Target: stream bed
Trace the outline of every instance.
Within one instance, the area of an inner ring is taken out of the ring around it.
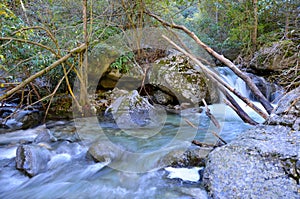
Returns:
[[[205,107],[201,113],[197,107],[184,110],[179,114],[165,114],[163,123],[158,128],[150,129],[145,128],[135,129],[121,129],[114,123],[94,117],[67,121],[50,121],[33,129],[21,130],[0,134],[0,198],[12,199],[21,198],[132,198],[207,198],[207,193],[201,184],[201,175],[203,168],[199,167],[177,168],[170,167],[162,161],[169,152],[190,148],[193,140],[215,144],[218,140],[211,132],[217,132],[226,142],[231,142],[237,135],[252,127],[244,123],[233,111],[224,104],[214,104],[209,106],[210,111],[220,123],[221,128],[217,129],[205,114]],[[22,172],[16,169],[16,159],[17,147],[23,144],[47,151],[49,158],[45,164],[45,168],[32,177],[29,177]],[[109,159],[101,162],[96,161],[88,155],[89,149],[93,143],[101,142],[110,143],[107,149],[112,151],[110,155],[117,158],[113,161]],[[226,70],[220,71],[225,80],[246,96],[250,94],[244,83]],[[45,130],[50,132],[53,137],[50,143],[36,142],[38,135]],[[236,99],[240,105],[256,122],[263,122],[262,118],[240,101]],[[262,108],[259,104],[254,102],[258,107]],[[117,153],[123,154],[118,157]]]
[[[163,127],[145,138],[134,136],[133,132],[128,132],[118,129],[115,124],[108,122],[98,122],[94,118],[82,119],[75,121],[51,121],[34,129],[21,130],[0,135],[0,198],[119,198],[206,198],[207,194],[199,181],[201,168],[186,168],[186,170],[170,167],[164,168],[168,165],[157,165],[156,163],[168,152],[181,147],[188,147],[193,139],[209,143],[213,143],[217,140],[209,131],[217,131],[204,112],[200,113],[196,112],[192,109],[184,110],[180,115],[168,114]],[[52,154],[45,171],[30,178],[15,168],[16,147],[23,143],[32,143],[37,135],[45,128],[49,129],[51,133],[60,139],[55,146],[51,146]],[[106,139],[120,147],[125,151],[135,156],[124,156],[128,159],[123,159],[116,163],[102,162],[97,163],[86,155],[89,146],[97,139]],[[211,111],[221,123],[221,129],[220,136],[228,142],[237,135],[250,127],[242,122],[234,113],[222,104],[210,105]],[[147,134],[151,129],[136,130],[138,134]],[[197,125],[198,129],[193,128],[189,123]]]

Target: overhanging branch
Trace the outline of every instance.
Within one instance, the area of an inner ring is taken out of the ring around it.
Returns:
[[[62,57],[53,63],[49,66],[42,70],[29,77],[26,79],[21,83],[15,87],[10,90],[6,93],[4,95],[0,96],[0,101],[10,96],[19,90],[23,87],[37,78],[48,72],[62,63],[72,56],[72,54],[81,52],[85,50],[86,50],[87,46],[84,44],[83,44],[78,47],[73,49],[66,55]]]

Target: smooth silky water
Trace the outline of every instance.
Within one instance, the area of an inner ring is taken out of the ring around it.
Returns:
[[[171,179],[167,170],[161,167],[167,166],[159,164],[160,160],[169,152],[175,149],[183,149],[188,147],[193,139],[203,142],[215,143],[216,139],[211,132],[217,132],[228,143],[238,135],[251,127],[243,122],[232,110],[223,104],[216,104],[208,106],[221,125],[221,130],[216,129],[204,112],[199,113],[194,109],[183,110],[180,115],[168,114],[163,122],[163,126],[153,133],[153,129],[135,129],[136,133],[131,130],[119,130],[115,124],[108,122],[100,122],[95,118],[80,119],[74,122],[56,122],[66,127],[75,125],[81,141],[72,143],[66,141],[59,145],[61,153],[55,152],[47,165],[47,170],[31,178],[16,170],[14,161],[17,146],[23,142],[32,142],[34,138],[45,126],[41,126],[34,129],[22,130],[5,134],[0,134],[0,198],[120,198],[205,198],[205,193],[199,182],[184,181],[178,178]],[[86,157],[86,153],[91,143],[98,140],[110,141],[125,153],[118,161],[112,162],[96,163],[91,159]],[[241,102],[237,101],[257,122],[263,122],[262,118]],[[189,123],[196,125],[198,129],[193,128]],[[243,86],[243,92],[248,92]],[[238,78],[225,76],[224,78]],[[196,172],[191,175],[200,175]],[[238,86],[235,82],[232,86]],[[148,131],[151,136],[147,136]],[[55,121],[52,125],[55,126]]]

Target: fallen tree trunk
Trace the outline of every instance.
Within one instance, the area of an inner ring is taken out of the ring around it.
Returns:
[[[251,118],[249,116],[239,105],[234,99],[226,90],[224,87],[220,86],[219,88],[221,91],[226,97],[229,102],[224,101],[226,102],[225,103],[231,107],[239,116],[244,122],[253,125],[257,125],[258,123]]]
[[[62,63],[72,56],[72,54],[80,52],[86,49],[86,45],[84,44],[83,44],[78,47],[73,49],[66,55],[62,57],[49,66],[42,70],[29,77],[23,81],[18,85],[13,88],[6,93],[4,95],[0,96],[0,101],[10,96],[16,92],[20,89],[28,84],[37,78],[48,72]]]
[[[176,23],[169,23],[165,21],[158,16],[148,11],[145,13],[152,17],[159,21],[159,22],[165,26],[181,30],[185,32],[188,35],[200,46],[206,50],[206,51],[219,60],[227,66],[238,76],[243,80],[245,81],[247,85],[258,100],[263,106],[269,114],[272,112],[273,108],[271,104],[265,97],[257,87],[247,75],[246,75],[228,59],[222,55],[219,54],[200,40],[193,32],[189,30],[184,26],[175,24]]]
[[[172,41],[167,37],[163,35],[162,37],[164,38],[178,50],[187,56],[195,62],[201,69],[204,73],[215,80],[220,84],[233,93],[238,97],[250,107],[265,119],[267,119],[268,115],[265,113],[251,102],[248,98],[245,97],[239,92],[234,88],[233,88],[227,83],[223,80],[216,74],[203,65],[196,57],[187,52]],[[200,69],[194,68],[196,70],[200,72],[201,72]]]

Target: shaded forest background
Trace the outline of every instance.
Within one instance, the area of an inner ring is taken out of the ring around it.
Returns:
[[[18,97],[18,103],[30,105],[38,101],[45,110],[57,95],[73,95],[72,90],[73,80],[77,77],[85,82],[84,65],[85,56],[111,37],[127,30],[148,27],[164,27],[157,21],[148,14],[155,13],[166,21],[185,26],[199,37],[205,43],[221,54],[234,61],[237,65],[245,70],[266,76],[272,81],[284,86],[288,90],[299,86],[300,79],[299,58],[300,33],[299,29],[300,21],[300,7],[297,0],[285,0],[281,1],[269,0],[175,0],[152,1],[148,0],[85,1],[79,0],[4,0],[0,5],[1,32],[0,43],[0,59],[1,89],[2,95],[31,76],[45,69],[64,57],[70,54],[68,58],[26,85],[13,95],[1,100],[11,101]],[[122,73],[126,73],[129,67],[126,61],[139,58],[133,54],[123,54],[110,66],[117,69]],[[288,61],[279,63],[279,67],[266,67],[272,65],[277,55]],[[84,107],[86,99],[80,99],[77,106]],[[86,47],[71,51],[85,43]]]

